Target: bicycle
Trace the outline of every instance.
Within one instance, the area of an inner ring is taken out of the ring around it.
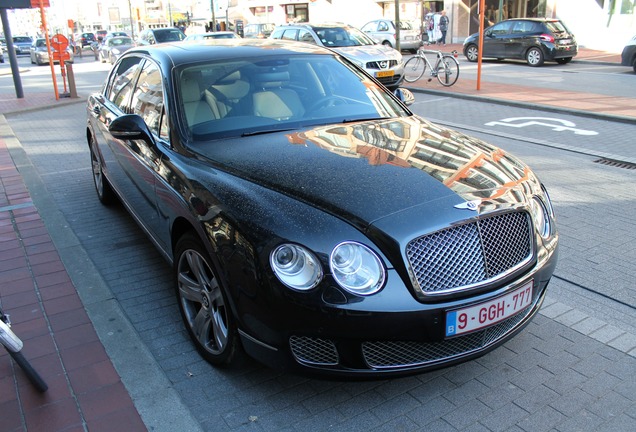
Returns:
[[[23,342],[19,338],[11,329],[11,324],[9,319],[9,315],[5,314],[0,307],[0,342],[6,349],[15,362],[19,365],[29,380],[39,392],[47,392],[48,386],[45,382],[24,356],[21,351],[23,346]]]
[[[428,80],[430,82],[435,76],[443,86],[452,86],[457,80],[459,76],[459,64],[456,59],[457,55],[457,50],[450,53],[442,53],[441,51],[427,50],[420,48],[415,55],[406,62],[404,66],[404,80],[410,83],[418,81],[425,73],[428,66],[430,77]],[[436,61],[433,66],[426,56],[426,54],[436,54]]]

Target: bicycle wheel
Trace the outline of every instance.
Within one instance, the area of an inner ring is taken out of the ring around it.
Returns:
[[[14,352],[7,350],[16,363],[18,364],[34,387],[40,392],[47,392],[48,386],[33,367],[31,365],[21,352]]]
[[[407,61],[404,66],[404,80],[410,83],[414,82],[420,79],[424,75],[426,68],[426,62],[422,58],[418,56],[414,56]]]
[[[444,55],[441,61],[437,71],[437,78],[440,83],[444,86],[452,86],[457,80],[459,76],[459,65],[456,59],[452,56],[448,55]]]

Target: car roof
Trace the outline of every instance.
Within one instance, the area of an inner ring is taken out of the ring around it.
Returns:
[[[136,53],[146,53],[159,60],[164,60],[172,65],[176,65],[199,62],[203,59],[218,60],[228,60],[246,58],[256,58],[269,56],[302,54],[313,53],[334,55],[333,51],[311,44],[292,41],[269,39],[258,40],[250,39],[215,39],[213,43],[204,39],[199,43],[191,44],[178,42],[139,47],[134,48],[126,52],[126,56]]]

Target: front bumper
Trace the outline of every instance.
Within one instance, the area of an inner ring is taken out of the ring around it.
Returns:
[[[259,330],[244,328],[241,332],[243,345],[247,353],[271,367],[288,369],[318,375],[376,377],[406,375],[445,367],[481,356],[501,345],[523,329],[538,312],[545,297],[547,287],[556,263],[557,254],[556,249],[547,259],[523,275],[488,293],[449,301],[425,304],[417,302],[411,303],[402,299],[393,300],[390,286],[385,301],[379,301],[366,309],[361,306],[356,310],[355,304],[346,309],[325,307],[314,310],[305,310],[289,313],[289,320],[282,326],[290,331],[280,331],[259,326]],[[446,312],[453,309],[482,303],[503,295],[533,280],[533,295],[531,304],[518,313],[488,327],[472,332],[453,337],[445,337],[445,320]],[[287,304],[284,308],[298,308],[297,304]],[[387,305],[381,310],[376,309],[383,303]]]

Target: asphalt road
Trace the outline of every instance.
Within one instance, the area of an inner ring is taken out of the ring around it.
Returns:
[[[631,209],[636,201],[633,170],[594,163],[598,153],[632,151],[627,140],[636,132],[633,126],[447,98],[434,101],[432,96],[418,94],[414,110],[497,144],[528,162],[548,186],[555,205],[561,238],[560,260],[545,304],[539,316],[515,339],[480,359],[440,371],[399,379],[362,382],[316,380],[270,370],[247,358],[231,369],[215,369],[203,361],[192,347],[180,321],[168,267],[122,207],[104,208],[95,197],[85,136],[85,117],[83,103],[7,116],[7,120],[39,174],[38,187],[45,189],[52,206],[40,207],[38,195],[33,197],[45,221],[57,221],[59,230],[71,230],[89,260],[69,270],[79,291],[91,291],[102,279],[132,325],[135,338],[149,350],[155,362],[151,373],[165,378],[202,429],[213,431],[402,430],[453,431],[636,430],[636,303],[632,281],[636,278],[636,228]],[[576,124],[570,128],[597,132],[597,135],[578,135],[571,130],[557,131],[536,124],[518,127],[485,124],[519,117],[557,118]],[[126,375],[126,363],[136,359],[116,356],[112,359],[127,387],[133,380]],[[74,263],[62,247],[63,261]],[[107,72],[94,70],[91,80]]]

